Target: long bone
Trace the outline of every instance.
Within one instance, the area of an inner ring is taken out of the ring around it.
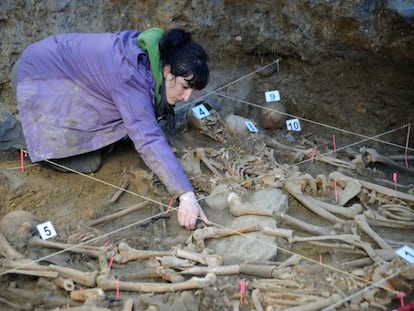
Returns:
[[[329,176],[330,179],[335,179],[338,181],[342,181],[346,182],[355,180],[359,182],[363,188],[380,193],[386,196],[390,197],[394,197],[406,202],[408,206],[414,206],[414,195],[412,195],[382,186],[372,183],[357,179],[347,176],[341,173],[336,171],[337,172],[332,172]]]
[[[185,279],[181,275],[177,274],[174,270],[163,267],[150,267],[148,268],[131,273],[127,273],[123,275],[119,275],[119,279],[123,281],[131,281],[139,279],[156,278],[160,278],[166,281],[173,283],[181,282]]]
[[[174,292],[184,290],[197,289],[207,287],[213,285],[216,281],[216,277],[213,273],[209,273],[204,277],[200,278],[198,277],[194,277],[189,280],[181,282],[168,284],[164,283],[136,282],[127,282],[121,281],[111,278],[111,279],[104,276],[99,276],[97,279],[97,283],[98,287],[105,291],[106,290],[115,290],[139,292],[155,293],[159,293]]]
[[[126,243],[122,242],[118,244],[118,252],[119,253],[114,256],[114,261],[117,263],[121,263],[121,264],[136,260],[143,260],[148,259],[152,257],[173,255],[175,251],[154,251],[138,250],[131,247]]]
[[[368,210],[364,212],[364,214],[367,219],[368,223],[375,226],[379,226],[392,228],[407,229],[414,229],[414,222],[393,220],[386,218],[383,216],[372,210]]]
[[[338,302],[342,299],[341,295],[335,293],[330,296],[330,297],[322,299],[302,305],[284,309],[284,311],[316,311],[320,310],[325,307],[332,305]]]
[[[259,231],[261,230],[261,226],[258,224],[253,224],[247,226],[235,228],[229,228],[221,229],[213,227],[206,227],[201,229],[197,229],[193,232],[192,237],[199,251],[203,250],[204,246],[205,240],[210,239],[214,239],[236,235],[242,233],[247,233]]]
[[[328,240],[340,240],[345,242],[356,246],[364,250],[371,259],[375,262],[381,263],[385,260],[378,255],[373,248],[370,243],[364,242],[362,241],[360,236],[351,234],[343,234],[341,235],[329,235],[325,236],[303,237],[295,237],[288,239],[290,243],[299,242],[315,241]]]
[[[375,149],[369,148],[365,148],[364,152],[363,157],[364,162],[369,163],[381,163],[389,166],[409,173],[414,174],[414,170],[401,165],[400,165],[392,159],[379,153]]]
[[[95,226],[99,224],[113,220],[121,217],[133,212],[141,209],[150,205],[152,203],[149,201],[144,201],[125,208],[114,213],[109,215],[104,216],[100,218],[94,220],[89,223],[90,226]]]
[[[282,213],[278,214],[274,214],[277,219],[281,219],[284,224],[288,225],[293,226],[300,229],[313,234],[322,235],[327,235],[338,234],[338,228],[331,226],[325,226],[327,227],[319,226],[307,223],[301,220],[286,214]],[[287,236],[288,238],[292,236]]]
[[[380,237],[369,225],[363,213],[362,215],[357,215],[355,218],[355,222],[362,231],[364,232],[374,241],[383,249],[385,249],[392,250],[392,249],[387,242]]]
[[[76,253],[89,256],[95,258],[97,258],[99,254],[100,249],[103,249],[100,247],[85,245],[77,246],[73,244],[68,244],[50,241],[43,240],[38,237],[33,237],[30,241],[30,245],[33,246],[37,246],[55,249],[66,250],[70,252]],[[109,248],[105,248],[108,250],[109,252]]]
[[[179,272],[179,274],[188,275],[205,275],[209,273],[213,273],[216,275],[230,275],[239,274],[240,272],[240,266],[238,265],[230,265],[226,266],[208,267],[201,266],[193,267]]]
[[[302,149],[297,147],[289,146],[282,144],[274,139],[269,138],[265,140],[265,144],[273,148],[278,149],[282,149],[295,152],[301,154],[302,154],[308,158],[313,158],[314,148]],[[354,164],[350,162],[339,159],[334,158],[324,155],[317,155],[314,160],[339,167],[341,167],[349,169],[355,169],[355,164]]]
[[[313,212],[318,215],[322,217],[332,223],[344,223],[344,220],[337,217],[323,208],[316,204],[313,198],[307,195],[303,195],[300,184],[294,182],[294,181],[290,179],[285,182],[284,187],[289,194],[290,194],[301,203]]]
[[[56,277],[59,275],[65,278],[70,279],[77,283],[90,287],[94,287],[96,283],[96,278],[98,274],[98,271],[90,272],[83,272],[75,269],[53,265],[49,265],[45,266],[32,263],[25,259],[25,260],[14,261],[8,260],[2,260],[2,267],[9,269],[22,270],[30,270],[48,272],[52,273],[51,277]]]
[[[223,178],[223,176],[210,162],[207,158],[205,154],[205,150],[206,149],[199,147],[194,150],[194,157],[198,159],[215,175],[220,178]]]

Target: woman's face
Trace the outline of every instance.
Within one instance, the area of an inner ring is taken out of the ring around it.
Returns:
[[[188,84],[187,80],[191,79],[191,76],[187,77],[175,76],[171,73],[169,65],[165,65],[163,71],[165,81],[165,85],[166,97],[168,104],[175,106],[174,105],[178,102],[184,101],[185,102],[189,100],[193,91],[193,90]]]

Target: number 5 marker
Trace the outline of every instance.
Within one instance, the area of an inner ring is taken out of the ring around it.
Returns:
[[[46,222],[38,225],[37,224],[37,229],[40,235],[43,240],[49,239],[57,235],[57,234],[51,222],[49,221]]]

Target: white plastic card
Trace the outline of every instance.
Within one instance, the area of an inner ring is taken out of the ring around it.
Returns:
[[[246,119],[245,123],[250,132],[252,132],[257,133],[258,131],[258,129],[256,127],[251,121],[247,120]]]
[[[192,108],[192,111],[195,118],[200,119],[201,119],[210,115],[210,114],[206,107],[202,104],[201,104]]]
[[[266,91],[265,94],[266,102],[269,102],[280,101],[280,94],[278,90],[275,90],[271,91]]]
[[[47,221],[47,222],[37,225],[37,229],[40,235],[43,240],[49,239],[57,235],[55,229],[50,221]]]
[[[286,126],[288,130],[293,131],[301,131],[301,126],[299,120],[300,119],[296,119],[298,118],[294,119],[286,120]]]
[[[396,254],[401,257],[408,262],[412,264],[414,264],[414,250],[407,246],[404,246],[397,250],[396,249]]]

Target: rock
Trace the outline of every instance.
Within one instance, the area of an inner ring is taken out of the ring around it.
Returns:
[[[259,231],[240,235],[236,235],[220,239],[207,241],[206,246],[211,249],[217,254],[223,258],[225,265],[238,264],[248,261],[252,261],[256,260],[265,261],[270,260],[277,255],[277,247],[274,237],[266,236]],[[288,207],[288,197],[278,189],[272,189],[270,190],[261,190],[253,193],[249,201],[252,206],[264,208],[271,208],[276,212],[283,213],[287,211]],[[232,219],[231,223],[225,225],[228,227],[235,228],[254,224],[259,224],[263,227],[277,228],[276,220],[272,217],[256,216],[249,215],[237,217]]]

